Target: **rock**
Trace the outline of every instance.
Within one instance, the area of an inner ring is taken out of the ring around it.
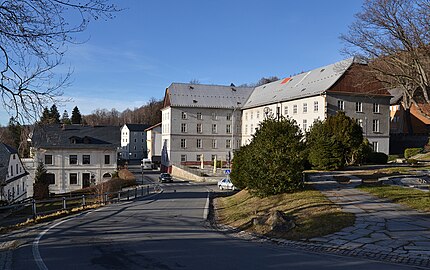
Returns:
[[[276,210],[275,209],[270,215],[266,222],[266,224],[270,226],[273,231],[286,231],[290,230],[296,226],[292,217],[286,216],[283,212]]]

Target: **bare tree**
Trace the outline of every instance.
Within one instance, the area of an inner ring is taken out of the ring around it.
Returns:
[[[74,34],[84,31],[91,20],[112,18],[112,14],[117,11],[116,7],[108,3],[108,0],[40,0],[36,1],[24,0],[5,0],[0,2],[0,90],[1,100],[6,111],[16,119],[27,120],[35,120],[43,108],[48,103],[58,103],[61,99],[63,87],[67,86],[71,74],[70,70],[63,74],[56,72],[56,68],[62,64],[62,58],[67,49],[67,44],[71,42],[77,42]]]
[[[349,32],[340,37],[346,43],[345,53],[363,58],[369,65],[371,74],[388,87],[401,89],[403,96],[403,102],[408,114],[411,104],[424,103],[430,104],[429,94],[430,88],[430,0],[365,0],[362,12],[356,14],[356,19],[349,28]]]

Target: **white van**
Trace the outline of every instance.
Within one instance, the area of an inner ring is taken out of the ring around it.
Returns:
[[[147,169],[152,169],[152,164],[151,159],[144,158],[143,160],[142,158],[141,165],[142,169],[146,170]]]

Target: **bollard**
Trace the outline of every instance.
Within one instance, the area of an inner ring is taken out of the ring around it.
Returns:
[[[147,185],[147,194],[151,193],[150,192],[149,189],[149,185]]]
[[[118,202],[120,202],[121,196],[121,191],[118,191]]]
[[[104,204],[106,205],[108,201],[108,197],[106,191],[104,194]]]
[[[130,191],[128,188],[127,193],[127,201],[131,200],[130,199]]]
[[[135,192],[134,197],[137,198],[137,188],[135,188]]]
[[[142,185],[141,190],[141,196],[145,195],[144,194],[144,187]]]
[[[82,207],[84,207],[85,209],[86,203],[85,198],[85,194],[83,194],[82,197]]]
[[[67,208],[66,202],[66,198],[64,197],[62,197],[63,203],[63,210],[66,210]]]
[[[36,202],[33,198],[32,202],[32,206],[33,218],[36,219],[37,215]]]

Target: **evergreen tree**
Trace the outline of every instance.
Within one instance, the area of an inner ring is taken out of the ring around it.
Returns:
[[[50,119],[51,117],[49,109],[46,107],[45,107],[42,114],[40,121],[40,122],[44,124],[48,124],[50,123]]]
[[[54,104],[53,104],[50,109],[49,116],[50,114],[50,123],[53,124],[59,124],[60,122],[60,115],[58,111],[57,106]]]
[[[49,197],[49,184],[47,178],[47,171],[43,163],[44,162],[40,162],[37,167],[35,173],[35,177],[34,179],[35,181],[33,185],[33,195],[35,199],[44,199]]]
[[[13,140],[13,145],[12,145],[15,149],[19,149],[21,142],[22,127],[19,122],[16,121],[14,117],[11,117],[9,121],[8,128]]]
[[[68,114],[67,110],[64,110],[61,121],[61,123],[68,125],[72,124],[71,123],[71,121]]]
[[[72,124],[81,124],[82,122],[82,116],[77,106],[75,106],[72,112],[72,115],[71,120]]]

